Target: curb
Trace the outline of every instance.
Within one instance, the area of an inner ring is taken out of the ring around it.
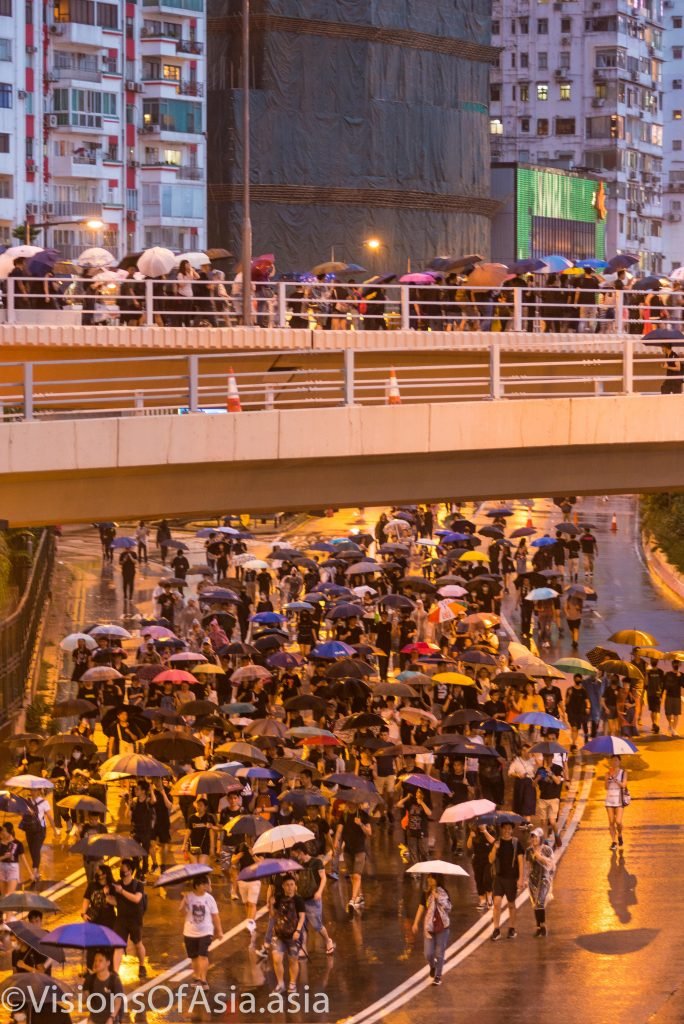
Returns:
[[[642,532],[640,541],[648,571],[654,583],[657,587],[666,591],[668,596],[674,599],[679,605],[684,607],[684,576],[669,562],[664,554],[658,548],[654,536]]]

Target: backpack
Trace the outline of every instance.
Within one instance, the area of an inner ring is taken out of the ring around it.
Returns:
[[[294,899],[282,898],[277,905],[274,930],[276,936],[285,941],[291,941],[294,933],[296,929],[299,916]]]
[[[312,861],[309,861],[297,875],[297,890],[300,897],[306,900],[312,899],[319,887],[320,881],[317,873],[311,867]]]

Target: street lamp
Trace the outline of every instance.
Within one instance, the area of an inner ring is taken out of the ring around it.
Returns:
[[[34,230],[46,229],[51,227],[71,225],[76,226],[82,226],[93,231],[99,231],[105,227],[104,221],[97,219],[90,219],[84,222],[72,221],[47,221],[36,223],[30,223],[27,218],[24,224],[24,232],[25,244],[30,244],[31,240],[31,231]]]
[[[377,238],[373,237],[373,238],[368,239],[363,243],[370,251],[376,252],[380,249],[383,243]]]

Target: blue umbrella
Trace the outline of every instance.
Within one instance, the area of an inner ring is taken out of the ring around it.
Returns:
[[[336,545],[320,540],[309,546],[308,550],[312,551],[316,551],[326,553],[331,553],[335,551]]]
[[[283,651],[278,651],[267,658],[266,663],[269,668],[281,668],[287,670],[297,668],[302,665],[302,656]]]
[[[4,813],[23,815],[29,813],[29,806],[23,798],[5,793],[0,794],[0,811]]]
[[[90,922],[78,922],[60,926],[49,932],[41,938],[42,945],[47,946],[53,945],[63,948],[85,949],[92,948],[125,948],[127,943],[113,930],[104,926]]]
[[[447,785],[439,780],[423,774],[413,774],[402,780],[403,785],[414,786],[421,789],[441,793],[447,795],[451,795],[451,791]]]
[[[583,260],[575,261],[576,266],[583,269],[598,270],[604,270],[609,266],[608,262],[602,259],[593,258]]]
[[[250,617],[250,621],[262,625],[281,625],[286,619],[286,617],[278,613],[272,612],[261,612]]]
[[[499,826],[509,824],[514,826],[526,823],[526,819],[512,812],[502,811],[504,812],[493,812],[479,816],[477,819],[477,824]]]
[[[340,641],[328,641],[314,646],[309,657],[325,660],[331,660],[342,657],[353,657],[356,653],[353,647]]]
[[[331,608],[326,617],[331,620],[355,618],[361,618],[364,614],[364,609],[360,606],[345,602]]]
[[[57,250],[53,249],[45,249],[31,258],[28,264],[28,271],[31,276],[38,277],[45,277],[47,273],[51,272],[61,257]]]
[[[294,872],[301,870],[303,866],[294,860],[286,858],[268,859],[261,862],[253,864],[241,871],[238,876],[238,881],[244,881],[248,882],[272,876],[277,874]]]
[[[314,607],[311,603],[304,601],[295,601],[287,603],[284,607],[286,611],[313,611]]]
[[[137,546],[137,542],[134,537],[116,537],[111,546],[115,549],[121,548],[124,549],[132,549]]]
[[[614,273],[618,271],[618,270],[627,269],[638,264],[639,262],[639,258],[628,254],[617,254],[608,261],[606,268],[607,272]]]
[[[251,714],[256,711],[256,706],[250,703],[244,702],[236,702],[223,705],[218,709],[224,714],[229,715],[246,715]]]
[[[240,598],[234,592],[225,588],[214,587],[203,590],[201,596],[203,600],[207,600],[219,603],[240,603]]]
[[[531,542],[531,546],[541,548],[555,544],[555,539],[547,536],[544,536]]]
[[[353,597],[352,592],[349,588],[329,582],[324,582],[316,585],[311,592],[342,597]]]
[[[546,265],[544,261],[532,258],[534,259],[522,259],[508,265],[508,269],[515,274],[523,274],[539,272],[546,269]]]
[[[559,596],[559,592],[549,587],[540,587],[532,589],[525,597],[525,599],[531,601],[540,601],[553,600]]]
[[[664,328],[657,328],[649,333],[645,339],[641,339],[641,342],[646,345],[653,345],[657,344],[660,348],[665,343],[672,345],[680,345],[684,340],[684,333],[678,329]]]
[[[218,529],[214,527],[206,527],[196,531],[195,536],[199,538],[207,538],[218,534]]]
[[[543,262],[551,273],[561,273],[572,268],[573,264],[571,260],[559,255],[552,255],[542,257]]]
[[[251,767],[243,766],[235,771],[235,775],[239,778],[276,781],[282,777],[281,774],[273,769],[255,766]]]
[[[528,712],[516,716],[513,720],[515,724],[530,725],[553,730],[567,730],[568,726],[553,716],[542,712]]]
[[[503,721],[496,719],[490,719],[480,724],[479,728],[481,728],[487,732],[501,733],[508,732],[515,732],[514,728],[509,724]]]
[[[514,515],[514,510],[508,506],[502,506],[489,510],[484,514],[489,518],[508,517]]]
[[[595,738],[584,744],[582,748],[582,752],[608,755],[617,755],[630,754],[638,752],[638,748],[629,740],[623,737],[605,735]]]

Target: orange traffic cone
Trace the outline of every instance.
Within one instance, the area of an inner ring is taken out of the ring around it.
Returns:
[[[396,372],[396,371],[393,366],[390,371],[387,393],[387,397],[386,404],[391,405],[396,405],[401,404],[401,399]]]
[[[579,525],[579,516],[577,511],[575,511],[573,517],[574,524],[577,526]]]
[[[241,412],[241,404],[235,376],[232,366],[229,371],[228,382],[227,407],[227,412]]]
[[[528,515],[528,518],[526,523],[526,527],[529,528],[533,528],[533,524],[531,515]]]
[[[613,513],[611,521],[611,527],[610,525],[611,532],[616,533],[618,529],[617,518],[616,514]]]

